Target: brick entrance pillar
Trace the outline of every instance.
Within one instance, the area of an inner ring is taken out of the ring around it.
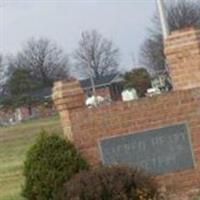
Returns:
[[[200,31],[199,29],[191,28],[186,28],[188,29],[184,29],[172,32],[165,42],[165,53],[167,60],[169,63],[170,74],[172,79],[174,90],[181,90],[190,89],[198,87],[200,87]]]
[[[79,81],[75,80],[70,80],[72,81],[63,81],[55,82],[53,89],[53,93],[52,98],[57,109],[59,113],[64,132],[64,134],[69,140],[73,141],[72,126],[70,116],[70,111],[81,107],[84,107],[84,94],[83,90],[80,85]]]

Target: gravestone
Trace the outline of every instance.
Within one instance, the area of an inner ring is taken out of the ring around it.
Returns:
[[[102,139],[99,141],[99,145],[102,157],[102,160],[105,165],[115,164],[119,164],[142,168],[154,174],[158,175],[176,171],[189,169],[194,167],[194,158],[191,145],[190,139],[188,135],[188,129],[186,124],[178,124],[165,127],[132,134],[117,136],[109,138]]]

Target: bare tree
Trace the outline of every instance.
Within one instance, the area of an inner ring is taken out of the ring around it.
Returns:
[[[94,77],[99,78],[103,76],[117,71],[118,66],[119,50],[114,46],[113,42],[108,40],[95,30],[89,32],[87,31],[83,32],[81,35],[81,39],[80,39],[78,48],[75,50],[74,54],[75,64],[78,69],[79,73],[84,76],[88,76],[91,72]]]
[[[11,71],[15,71],[14,70],[19,68],[23,68],[30,71],[32,76],[33,76],[45,86],[52,85],[53,81],[65,78],[68,76],[68,58],[58,46],[53,42],[47,39],[45,39],[41,38],[37,40],[32,38],[33,39],[28,40],[28,41],[24,47],[21,52],[20,52],[14,57],[10,57],[9,62],[9,67]]]
[[[141,52],[140,59],[141,63],[150,69],[154,71],[159,71],[164,69],[165,67],[165,63],[164,48],[159,19],[157,15],[155,15],[152,21],[152,27],[148,29],[149,35],[144,42],[141,48]],[[170,31],[174,31],[174,30],[192,26],[196,27],[200,27],[200,7],[199,0],[195,1],[185,0],[181,0],[174,2],[166,1],[167,18],[169,25]]]
[[[0,57],[0,74],[3,70],[3,58],[1,54]]]

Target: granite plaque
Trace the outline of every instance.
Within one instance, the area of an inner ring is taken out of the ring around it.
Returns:
[[[189,169],[194,167],[194,161],[191,143],[188,133],[188,129],[186,124],[179,124],[152,130],[131,134],[109,138],[106,138],[99,141],[100,151],[101,151],[103,163],[106,165],[113,164],[119,164],[131,166],[138,167],[142,168],[154,174],[161,174],[183,170]]]

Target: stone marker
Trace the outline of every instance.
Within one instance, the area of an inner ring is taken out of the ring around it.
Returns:
[[[152,130],[126,135],[103,139],[99,141],[100,147],[102,154],[102,160],[104,164],[119,164],[139,167],[144,169],[152,173],[157,174],[163,174],[169,172],[176,172],[176,171],[189,169],[194,167],[194,160],[191,145],[190,139],[188,135],[188,130],[186,124],[178,124],[176,125],[170,126]]]

